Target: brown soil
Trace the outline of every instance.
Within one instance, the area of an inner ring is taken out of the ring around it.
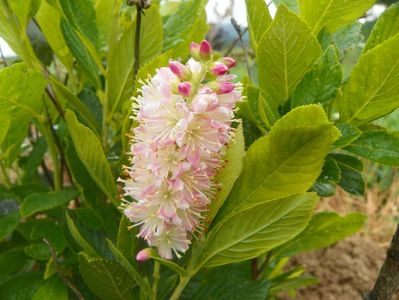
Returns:
[[[340,242],[330,248],[314,252],[307,253],[297,256],[292,262],[293,265],[304,265],[308,274],[319,278],[320,284],[307,287],[299,290],[294,298],[284,297],[281,299],[314,300],[352,300],[361,299],[363,294],[372,288],[378,273],[378,271],[385,257],[385,250],[379,245],[364,237],[356,236]]]

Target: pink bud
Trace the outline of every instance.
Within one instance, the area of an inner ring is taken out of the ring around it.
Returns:
[[[169,67],[172,72],[181,79],[184,80],[191,78],[192,74],[189,68],[186,67],[186,66],[181,63],[177,61],[170,61],[169,63]]]
[[[200,44],[199,54],[203,60],[209,60],[211,56],[212,48],[210,44],[207,40],[203,40]]]
[[[178,90],[179,94],[181,94],[183,96],[188,97],[190,94],[191,88],[191,84],[188,82],[183,82],[178,85]]]
[[[202,60],[201,59],[200,54],[200,45],[194,42],[193,41],[190,45],[190,53],[193,58],[198,61]]]
[[[218,60],[218,61],[226,65],[229,69],[233,68],[236,64],[236,62],[233,58],[229,57],[223,57]]]
[[[147,248],[145,249],[144,249],[138,252],[136,256],[136,260],[140,262],[144,262],[150,259],[151,257],[150,250],[151,249]]]
[[[215,62],[211,68],[211,70],[212,74],[217,76],[225,74],[229,69],[225,64],[219,62]]]
[[[230,82],[226,82],[214,81],[212,82],[210,82],[206,85],[210,88],[215,92],[218,94],[225,94],[229,93],[234,90],[235,86],[235,84]]]

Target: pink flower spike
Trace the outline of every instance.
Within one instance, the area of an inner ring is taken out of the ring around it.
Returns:
[[[236,64],[236,62],[233,58],[229,57],[223,57],[218,60],[218,61],[222,63],[228,67],[229,69],[233,68]]]
[[[216,64],[215,62],[211,68],[211,70],[212,74],[217,76],[224,75],[229,69],[225,64],[216,62]]]
[[[185,97],[186,97],[190,96],[191,86],[192,85],[188,82],[183,82],[178,85],[178,90],[179,94]]]
[[[192,75],[190,70],[186,66],[181,63],[177,61],[170,61],[169,63],[169,67],[172,72],[182,80],[186,80],[191,78]]]
[[[199,53],[202,59],[207,61],[208,60],[209,60],[211,56],[212,48],[210,44],[207,40],[203,40],[200,44],[200,46]]]
[[[151,254],[150,253],[151,249],[147,248],[145,249],[144,249],[138,252],[136,256],[136,260],[140,262],[144,262],[149,260],[151,258]]]
[[[193,58],[198,61],[202,60],[201,59],[200,54],[200,45],[198,43],[192,42],[190,45],[190,53]]]

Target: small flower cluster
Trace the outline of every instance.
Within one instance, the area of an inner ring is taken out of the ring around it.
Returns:
[[[214,177],[217,171],[222,165],[222,157],[225,146],[230,140],[233,134],[232,124],[236,103],[241,99],[241,87],[231,82],[235,77],[228,74],[230,68],[234,67],[235,60],[227,56],[214,61],[211,46],[206,40],[199,44],[191,43],[191,57],[185,65],[177,61],[170,61],[169,66],[158,69],[156,74],[141,87],[141,95],[135,99],[133,107],[134,118],[139,125],[133,129],[133,138],[131,146],[131,167],[126,167],[127,179],[121,180],[124,184],[124,195],[133,198],[132,203],[125,199],[123,205],[124,213],[135,225],[140,227],[138,236],[144,238],[150,246],[156,247],[161,257],[171,260],[173,251],[178,257],[188,249],[191,237],[202,228],[204,214],[214,194],[216,187]]]

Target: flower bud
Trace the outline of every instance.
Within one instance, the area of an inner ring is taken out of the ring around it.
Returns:
[[[150,248],[146,248],[138,252],[136,256],[136,260],[140,262],[144,262],[150,259],[151,257],[151,250]]]
[[[181,63],[177,61],[170,61],[169,63],[169,67],[172,72],[182,80],[188,80],[192,77],[192,73],[190,69]]]
[[[214,63],[213,63],[210,70],[213,75],[217,76],[224,75],[229,69],[226,65],[220,62],[216,62]]]
[[[203,40],[200,44],[199,51],[200,56],[203,60],[207,61],[209,60],[211,56],[212,48],[210,44],[207,40]]]
[[[194,42],[193,41],[190,45],[190,53],[193,58],[198,61],[202,60],[201,59],[200,54],[200,45]]]
[[[236,64],[236,62],[233,58],[229,57],[223,57],[218,60],[218,61],[222,63],[228,67],[229,69],[233,68]]]
[[[234,90],[235,86],[235,84],[230,82],[226,82],[214,81],[213,82],[209,82],[207,85],[207,87],[211,88],[212,90],[218,94],[225,94],[229,93]]]
[[[188,82],[183,82],[178,85],[178,90],[179,94],[186,97],[190,96],[191,86],[192,85]]]

